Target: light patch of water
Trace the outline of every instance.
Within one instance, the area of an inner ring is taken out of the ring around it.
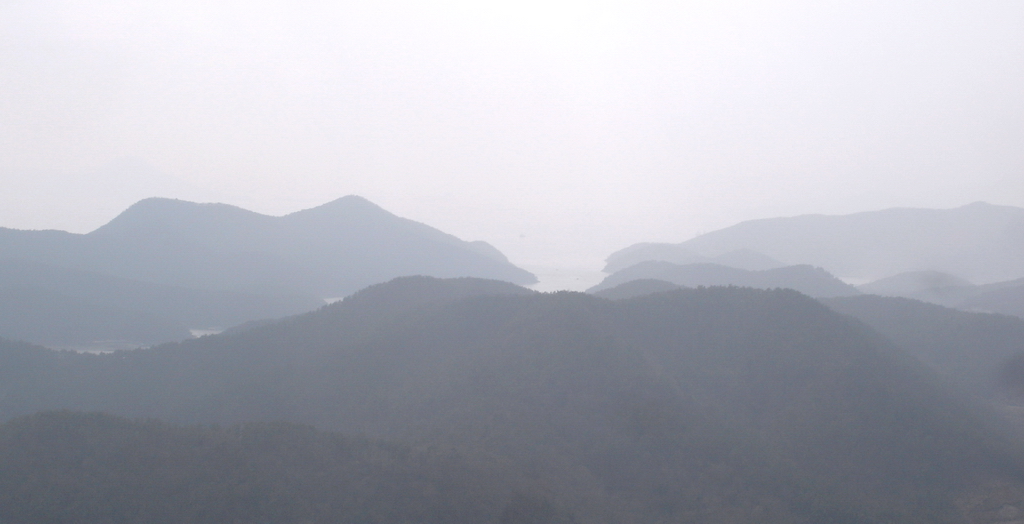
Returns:
[[[100,354],[112,353],[118,351],[142,349],[148,346],[133,342],[120,340],[106,340],[102,341],[95,341],[84,344],[49,346],[53,349],[74,351],[79,353]]]
[[[838,279],[847,284],[855,287],[863,285],[872,282],[878,279],[873,278],[861,277],[841,277],[837,276]]]
[[[602,271],[588,268],[563,268],[523,265],[522,267],[535,274],[540,282],[525,287],[539,292],[570,291],[583,291],[598,284],[605,278],[606,274]]]
[[[221,328],[208,328],[206,329],[191,329],[189,330],[193,338],[197,338],[210,335],[214,335],[219,334],[225,330]]]

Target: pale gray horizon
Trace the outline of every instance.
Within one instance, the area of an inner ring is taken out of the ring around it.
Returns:
[[[895,207],[951,208],[977,201],[1024,207],[1024,3],[1015,1],[861,2],[582,2],[578,1],[309,3],[279,2],[62,2],[0,1],[0,227],[88,232],[142,198],[154,196],[230,204],[277,216],[356,193],[393,212],[469,240],[486,240],[524,267],[594,272],[609,253],[637,242],[677,242],[748,219],[816,213],[841,214]]]

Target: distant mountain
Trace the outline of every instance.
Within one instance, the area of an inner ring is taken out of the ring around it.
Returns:
[[[749,249],[739,249],[712,256],[702,255],[695,251],[674,244],[640,243],[629,247],[612,255],[616,261],[609,260],[605,272],[615,272],[641,261],[664,261],[680,265],[699,264],[713,264],[747,270],[764,270],[782,267],[786,265],[770,257]],[[628,262],[619,263],[620,259]],[[637,258],[635,254],[643,259]]]
[[[858,290],[820,269],[809,266],[792,266],[760,271],[750,271],[714,264],[697,264],[679,265],[662,261],[650,261],[639,263],[608,276],[599,284],[587,290],[588,293],[596,293],[635,280],[660,280],[687,287],[710,286],[737,286],[763,289],[780,288],[794,289],[810,296],[819,297],[844,296],[861,294]]]
[[[910,271],[937,271],[951,274],[976,283],[996,282],[1024,277],[1024,209],[979,203],[946,210],[918,209],[894,209],[837,216],[813,215],[747,221],[724,229],[701,235],[680,244],[637,244],[608,256],[605,272],[615,272],[640,262],[651,260],[673,261],[675,256],[689,257],[695,254],[705,257],[713,257],[744,249],[751,250],[786,264],[808,264],[821,267],[842,278],[870,281]]]
[[[313,296],[283,295],[268,296],[226,291],[209,291],[135,281],[87,271],[65,269],[23,260],[0,259],[0,336],[24,340],[49,346],[91,348],[149,345],[189,338],[191,329],[221,329],[252,320],[283,317],[311,310],[324,305],[323,299]]]
[[[820,523],[825,522],[992,522],[1001,507],[1024,507],[1024,461],[1015,441],[999,432],[998,422],[931,373],[928,368],[862,324],[794,291],[715,288],[670,291],[615,302],[579,293],[535,293],[505,283],[472,279],[440,280],[416,276],[374,286],[317,311],[241,331],[143,350],[106,355],[75,354],[0,341],[0,416],[5,418],[46,409],[100,410],[135,417],[157,417],[176,422],[228,424],[254,420],[283,420],[341,432],[403,440],[415,449],[440,450],[467,457],[484,457],[511,478],[526,478],[543,489],[550,505],[584,523],[694,522]],[[487,518],[439,518],[439,522],[490,522]],[[554,517],[516,520],[510,514],[502,523],[556,521]],[[326,450],[313,456],[312,468],[333,456]],[[66,439],[42,440],[40,446],[63,446]],[[415,492],[430,492],[431,476]]]
[[[957,307],[962,309],[1005,314],[1024,318],[1024,279],[985,285],[977,287],[977,292],[958,303]]]
[[[974,293],[975,285],[970,282],[952,275],[936,271],[916,271],[902,273],[858,286],[858,289],[864,293],[885,296],[896,296],[915,299],[938,304],[953,306]]]
[[[859,286],[858,289],[865,293],[886,296],[910,298],[965,310],[1006,314],[1024,318],[1024,278],[1010,281],[980,285],[976,285],[955,276],[934,271],[921,271],[904,273]]]
[[[627,282],[603,289],[591,292],[595,296],[611,300],[619,300],[649,295],[655,293],[683,289],[687,287],[663,280],[653,279],[640,279],[636,280],[631,280]]]
[[[500,252],[484,242],[466,242],[420,223],[400,218],[357,196],[347,196],[318,207],[279,217],[267,216],[224,204],[201,204],[158,198],[142,200],[99,229],[84,235],[55,231],[27,231],[0,229],[0,251],[7,257],[29,260],[63,268],[96,272],[127,279],[207,290],[223,290],[266,295],[311,295],[323,298],[344,296],[368,285],[405,275],[427,275],[441,277],[477,276],[523,284],[535,282],[535,276],[510,264]]]

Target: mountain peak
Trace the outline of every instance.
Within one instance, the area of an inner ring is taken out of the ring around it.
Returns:
[[[357,195],[346,195],[310,209],[329,208],[354,208],[377,209],[383,209],[364,197]]]
[[[371,215],[375,214],[393,216],[393,214],[363,197],[356,195],[347,195],[317,206],[305,209],[288,214],[281,218],[311,216],[348,215]]]
[[[240,291],[255,293],[315,295],[326,297],[343,296],[371,284],[406,275],[495,278],[524,284],[536,282],[535,276],[509,263],[499,251],[484,242],[467,242],[429,226],[393,214],[360,196],[347,195],[316,207],[281,216],[271,216],[220,203],[198,203],[168,198],[148,198],[135,203],[109,222],[70,244],[64,240],[36,240],[40,234],[26,240],[0,238],[0,251],[67,267],[105,273],[130,279],[194,288]]]
[[[170,227],[179,228],[198,227],[219,222],[237,222],[267,219],[271,217],[227,204],[219,203],[199,203],[169,198],[153,197],[138,201],[106,224],[93,231],[90,235],[113,235],[137,232],[159,230]]]

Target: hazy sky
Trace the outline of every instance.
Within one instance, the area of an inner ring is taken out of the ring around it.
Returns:
[[[897,206],[952,207],[979,200],[1024,207],[1024,3],[1019,0],[907,1],[618,1],[210,2],[0,0],[0,226],[90,231],[141,197],[160,196],[229,203],[274,215],[311,207],[347,194],[360,194],[393,212],[469,239],[486,239],[519,263],[596,267],[608,253],[637,241],[678,241],[746,219],[814,212],[843,213]]]

